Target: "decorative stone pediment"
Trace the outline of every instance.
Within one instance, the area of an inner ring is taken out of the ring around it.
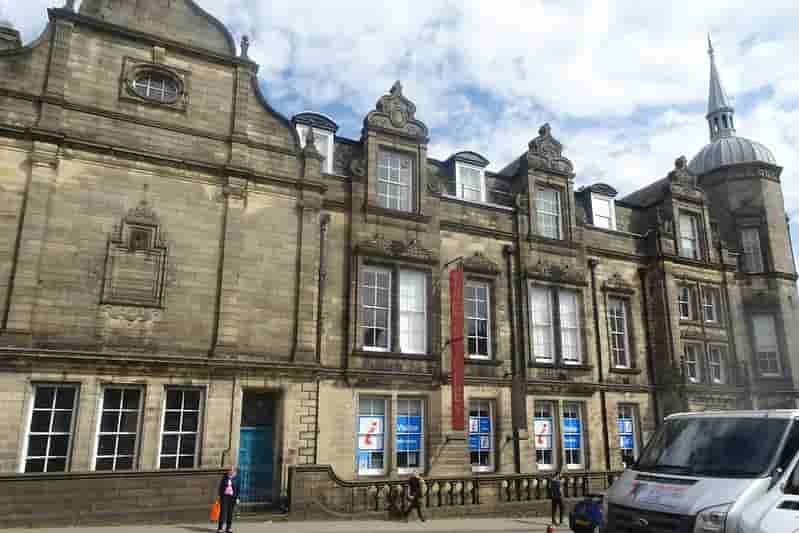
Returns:
[[[426,263],[433,263],[437,262],[437,255],[432,251],[425,248],[415,239],[408,241],[386,239],[382,234],[376,234],[372,239],[361,241],[356,247],[358,254],[386,257]]]
[[[551,171],[562,174],[573,175],[573,165],[570,160],[566,158],[562,155],[563,147],[561,143],[552,136],[550,124],[546,123],[539,130],[539,136],[532,140],[529,144],[529,150],[527,156],[529,165],[535,168]]]
[[[554,264],[542,261],[527,267],[527,275],[529,278],[558,283],[564,283],[576,285],[586,285],[586,274],[584,270],[572,268],[568,265]]]
[[[634,287],[629,283],[618,273],[615,273],[602,284],[603,290],[611,292],[630,294],[634,293]]]
[[[464,270],[470,272],[492,275],[497,275],[499,272],[499,266],[480,252],[475,252],[473,255],[465,257],[462,261]]]
[[[670,186],[673,195],[681,196],[696,201],[701,201],[704,195],[703,191],[697,186],[697,177],[689,170],[686,158],[682,156],[675,161],[675,167],[667,176]]]
[[[413,138],[423,143],[427,143],[429,132],[427,126],[415,118],[416,106],[402,94],[402,84],[397,80],[390,90],[389,94],[382,96],[378,101],[375,109],[367,115],[364,125],[366,129],[374,128],[381,129]]]

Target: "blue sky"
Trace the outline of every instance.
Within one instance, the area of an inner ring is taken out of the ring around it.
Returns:
[[[706,35],[712,32],[721,79],[735,103],[738,134],[766,144],[785,169],[782,176],[786,206],[796,231],[799,225],[799,63],[794,56],[799,48],[799,4],[786,0],[699,0],[662,2],[543,0],[407,0],[396,2],[366,0],[197,0],[200,5],[227,24],[237,38],[246,32],[251,38],[250,56],[260,64],[260,82],[272,106],[289,116],[304,110],[322,111],[337,119],[341,135],[358,138],[363,118],[396,79],[402,79],[405,94],[417,104],[417,116],[431,127],[430,155],[443,159],[463,148],[483,153],[491,162],[491,169],[499,169],[524,150],[542,122],[549,121],[575,165],[578,185],[603,180],[625,193],[668,174],[680,154],[690,158],[709,140],[705,119],[709,70]],[[46,23],[46,7],[64,3],[45,0],[0,0],[1,15],[16,24],[27,40],[34,38]]]

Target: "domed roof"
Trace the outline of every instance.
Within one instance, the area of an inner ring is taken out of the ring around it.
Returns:
[[[693,159],[689,165],[690,171],[697,175],[705,174],[724,166],[743,163],[760,162],[776,165],[776,161],[771,151],[760,143],[738,136],[720,137],[704,147]]]

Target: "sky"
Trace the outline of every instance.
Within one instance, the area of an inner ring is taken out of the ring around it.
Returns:
[[[327,113],[340,125],[339,135],[358,139],[363,119],[397,78],[402,81],[405,95],[417,104],[417,117],[431,128],[429,155],[443,159],[460,150],[474,150],[492,161],[488,169],[499,170],[525,150],[541,124],[548,121],[575,166],[577,186],[601,181],[610,184],[623,195],[666,175],[681,154],[690,160],[709,140],[706,120],[709,71],[706,36],[711,33],[721,79],[736,108],[737,135],[759,141],[771,149],[783,170],[782,179],[786,207],[799,251],[799,111],[799,30],[799,3],[789,0],[670,0],[666,1],[478,0],[197,0],[198,4],[225,23],[237,39],[246,33],[251,39],[250,57],[260,64],[259,81],[271,105],[288,117],[307,109]],[[0,18],[12,20],[27,42],[36,37],[46,22],[46,8],[64,1],[40,0],[0,0]]]

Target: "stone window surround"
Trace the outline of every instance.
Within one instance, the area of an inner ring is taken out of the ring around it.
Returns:
[[[535,229],[533,233],[540,238],[555,241],[561,241],[565,239],[565,233],[564,214],[566,211],[564,203],[568,200],[565,198],[567,189],[556,183],[547,182],[539,184],[537,182],[533,193],[532,204],[534,211],[531,215],[531,224]],[[538,200],[537,195],[539,190],[554,190],[557,194],[558,206],[559,210],[557,214],[557,228],[558,236],[554,238],[544,235],[538,226]]]
[[[587,327],[588,314],[585,309],[585,298],[584,287],[572,285],[527,278],[525,285],[524,303],[526,311],[526,321],[525,328],[528,338],[525,349],[529,351],[528,366],[535,368],[556,368],[564,370],[591,370],[588,347],[589,336],[584,334]],[[532,293],[531,288],[535,286],[545,288],[555,292],[562,290],[573,291],[577,294],[578,316],[578,337],[581,359],[579,364],[570,364],[564,363],[561,357],[560,343],[559,310],[558,300],[553,295],[552,299],[553,311],[553,321],[555,358],[553,362],[536,361],[533,351],[532,322],[532,314],[531,303]]]
[[[617,229],[615,207],[615,201],[613,197],[593,192],[591,192],[590,195],[592,222],[594,226],[602,229],[606,229],[614,231]],[[610,215],[610,227],[606,228],[596,225],[595,220],[595,213],[594,204],[595,200],[604,201],[608,203]]]
[[[791,374],[791,370],[785,354],[788,353],[786,343],[786,338],[784,332],[785,325],[780,311],[777,307],[769,305],[758,306],[756,305],[748,305],[745,311],[747,317],[747,323],[750,342],[752,374],[761,379],[783,379]],[[773,317],[776,331],[778,354],[779,374],[764,374],[759,371],[759,365],[757,347],[757,340],[755,335],[754,320],[754,315],[769,315]]]
[[[355,393],[355,416],[353,438],[353,466],[354,480],[365,480],[407,478],[411,473],[400,474],[396,461],[396,433],[397,399],[408,399],[421,400],[423,417],[422,438],[422,459],[418,471],[423,475],[428,471],[431,448],[429,443],[430,423],[428,413],[430,413],[430,399],[428,394],[411,391],[394,392],[361,390]],[[380,474],[359,474],[357,461],[358,441],[358,429],[359,403],[361,397],[376,399],[381,399],[385,401],[385,425],[383,434],[384,440],[384,471]]]
[[[685,376],[688,383],[694,385],[729,385],[733,380],[730,351],[730,347],[728,343],[721,341],[704,341],[700,339],[683,339],[683,346],[690,345],[696,347],[696,364],[698,375],[697,380],[691,380],[688,376],[685,355],[685,350],[683,347],[683,363],[685,370]],[[711,346],[721,348],[721,364],[722,382],[714,382],[711,373],[709,358],[709,350]]]
[[[713,326],[721,326],[725,317],[724,308],[722,301],[721,287],[711,284],[700,284],[699,288],[702,311],[701,312],[701,319],[706,325]],[[707,320],[706,308],[712,307],[714,316],[713,320]],[[712,296],[712,301],[710,307],[706,302],[706,295]]]
[[[358,255],[356,262],[356,268],[353,274],[356,278],[352,284],[353,319],[354,339],[354,350],[359,356],[372,357],[388,357],[418,359],[432,359],[435,350],[433,346],[434,332],[433,325],[436,320],[435,306],[432,289],[434,270],[433,266],[402,260],[363,255]],[[361,327],[360,312],[360,286],[361,272],[364,267],[371,267],[382,268],[390,271],[392,280],[391,286],[389,327],[391,336],[389,349],[380,351],[365,349],[360,332]],[[401,352],[399,345],[399,312],[399,285],[396,281],[400,270],[415,270],[424,273],[427,281],[426,294],[427,299],[426,320],[427,324],[426,353],[422,354]]]
[[[468,353],[468,346],[464,344],[465,364],[478,363],[499,362],[498,356],[497,305],[497,295],[498,291],[497,282],[498,273],[490,274],[486,272],[478,272],[469,268],[464,265],[464,286],[470,282],[479,283],[487,285],[489,302],[488,306],[489,326],[488,330],[489,338],[489,353],[488,357],[470,357]],[[467,329],[464,329],[464,335],[467,335]],[[464,319],[466,315],[464,309]],[[463,328],[467,328],[466,323]]]
[[[643,443],[641,425],[640,404],[622,401],[617,403],[616,419],[618,422],[620,408],[629,408],[632,415],[633,425],[634,457],[637,460],[644,448]],[[618,423],[615,427],[617,439],[619,438]],[[619,447],[619,453],[621,453],[620,445]]]
[[[706,374],[706,369],[704,366],[705,358],[704,356],[706,352],[704,343],[696,341],[683,341],[682,359],[686,382],[693,384],[699,384],[704,382]],[[696,366],[696,378],[691,378],[688,368],[689,364],[688,355],[688,346],[690,346],[695,350],[694,353],[695,358],[690,362]]]
[[[676,316],[681,324],[686,324],[701,325],[708,328],[720,328],[725,329],[726,311],[722,290],[722,286],[718,283],[706,281],[690,277],[676,277],[677,311]],[[704,313],[703,298],[703,294],[706,289],[715,290],[717,295],[716,317],[716,321],[706,321]],[[688,287],[690,290],[690,300],[691,318],[683,318],[680,311],[681,288]]]
[[[134,102],[185,113],[187,111],[191,92],[191,71],[173,67],[160,63],[151,62],[129,57],[123,57],[123,69],[119,94],[120,100]],[[139,75],[151,71],[170,78],[178,84],[178,96],[174,102],[162,102],[143,97],[134,90],[134,82]]]
[[[561,401],[559,422],[561,438],[561,453],[560,455],[563,459],[563,469],[571,471],[580,471],[584,470],[589,462],[588,458],[587,441],[588,443],[587,432],[587,418],[586,405],[584,401],[577,401],[567,398]],[[570,464],[566,462],[565,433],[563,426],[563,421],[565,417],[565,408],[566,404],[576,407],[579,421],[580,421],[580,454],[581,462]]]
[[[675,223],[674,233],[676,241],[676,250],[679,257],[693,261],[704,261],[708,256],[707,251],[705,243],[706,243],[704,227],[704,218],[700,210],[687,208],[680,206],[675,208],[677,213],[674,221]],[[693,236],[696,243],[696,253],[698,257],[689,257],[683,254],[681,239],[681,219],[684,215],[690,217],[696,222],[696,235]]]
[[[398,145],[394,143],[376,141],[375,161],[368,167],[372,170],[368,194],[368,203],[371,208],[382,212],[399,216],[411,217],[421,215],[421,192],[422,186],[420,172],[419,151],[402,144]],[[379,160],[381,152],[392,152],[409,158],[411,163],[411,176],[410,209],[407,211],[399,209],[394,209],[382,206],[379,202],[377,189],[379,170]]]
[[[560,448],[557,444],[560,440],[560,425],[558,422],[560,414],[560,399],[538,398],[533,399],[532,431],[533,449],[535,456],[536,469],[539,471],[550,472],[555,471],[560,463],[558,451]],[[535,422],[537,418],[537,405],[546,404],[550,405],[551,435],[551,454],[552,463],[546,466],[545,463],[539,463],[536,443]]]
[[[636,355],[637,340],[634,332],[633,323],[633,294],[610,289],[604,289],[604,300],[605,318],[607,326],[608,352],[608,363],[610,372],[627,373],[641,373]],[[625,323],[628,355],[628,366],[617,366],[614,361],[612,349],[612,344],[609,309],[610,301],[613,299],[624,302],[625,312]]]
[[[729,348],[726,343],[716,342],[708,342],[706,346],[706,374],[707,378],[706,382],[715,385],[720,385],[729,384],[732,379],[729,352]],[[720,380],[715,380],[712,371],[712,365],[710,360],[711,348],[720,348]]]
[[[102,415],[105,408],[105,392],[107,389],[130,390],[128,389],[138,390],[140,394],[137,412],[137,424],[132,461],[133,463],[131,470],[138,470],[138,463],[140,459],[140,454],[142,430],[144,422],[143,410],[146,394],[146,389],[145,385],[117,383],[103,383],[100,388],[97,405],[97,419],[92,448],[92,454],[90,460],[90,470],[96,471],[101,430]]]
[[[499,399],[495,396],[489,396],[478,394],[466,396],[465,401],[467,425],[472,401],[479,401],[488,402],[490,411],[492,447],[490,455],[491,461],[490,467],[476,467],[472,464],[472,471],[474,475],[495,473],[500,462],[501,444],[499,438],[500,433],[498,423],[500,418],[498,414]]]
[[[69,438],[66,456],[66,462],[64,472],[70,472],[73,456],[75,450],[74,443],[78,427],[77,423],[80,413],[81,383],[77,382],[33,381],[28,384],[27,390],[28,398],[26,409],[26,413],[24,419],[23,440],[21,445],[17,471],[25,474],[28,455],[29,440],[37,389],[43,387],[72,388],[75,392],[72,405]]]
[[[762,228],[756,224],[748,224],[739,227],[738,232],[739,244],[741,252],[741,271],[748,274],[760,274],[768,271],[768,263],[764,254]],[[747,266],[743,234],[748,231],[754,231],[757,238],[757,243],[759,250],[759,262],[756,268],[750,271],[748,264]]]
[[[487,203],[487,187],[484,168],[475,164],[471,164],[461,161],[455,161],[455,172],[456,188],[455,197],[461,200],[478,203]],[[479,179],[480,183],[480,199],[478,200],[464,198],[462,191],[462,187],[463,185],[461,175],[462,169],[477,170],[480,175]]]

